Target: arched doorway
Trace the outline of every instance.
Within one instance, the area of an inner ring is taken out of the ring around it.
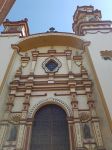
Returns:
[[[35,115],[33,124],[32,128],[31,145],[30,150],[69,150],[69,140],[68,129],[68,125],[66,117],[66,114],[64,110],[58,106],[53,104],[49,104],[41,108]]]

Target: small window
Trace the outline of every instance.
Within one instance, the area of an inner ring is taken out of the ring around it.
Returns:
[[[51,59],[51,60],[48,61],[45,66],[49,69],[47,70],[53,71],[55,68],[56,70],[56,68],[58,65],[55,61]]]
[[[46,59],[42,64],[42,66],[46,73],[49,73],[54,72],[54,73],[58,71],[62,64],[61,63],[57,58],[53,57],[50,57]]]

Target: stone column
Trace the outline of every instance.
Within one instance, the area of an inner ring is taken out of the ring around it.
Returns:
[[[25,144],[24,147],[25,145],[24,150],[30,150],[31,139],[32,129],[32,120],[26,120],[28,121],[27,124],[26,135]]]
[[[92,125],[95,138],[97,144],[97,148],[101,150],[104,150],[104,146],[101,132],[100,127],[100,123],[99,119],[96,114],[95,106],[94,102],[92,98],[92,95],[90,94],[87,95],[88,99],[88,105],[91,113],[92,121]]]
[[[78,101],[76,99],[76,94],[75,93],[71,93],[72,101],[71,102],[73,111],[74,121],[74,128],[75,140],[74,138],[75,148],[77,150],[82,150],[83,148],[83,143],[81,131],[80,121],[78,111]]]
[[[23,150],[24,143],[24,139],[26,135],[25,132],[26,134],[26,130],[25,121],[23,125],[23,122],[20,122],[19,130],[18,135],[17,143],[16,148],[16,150]]]
[[[75,142],[74,144],[74,137],[75,139],[74,134],[73,124],[74,118],[72,117],[68,117],[67,120],[68,120],[68,124],[69,134],[70,148],[70,150],[74,150],[75,148],[75,144],[74,146]]]
[[[27,111],[24,111],[23,109],[22,113],[19,127],[18,132],[17,142],[16,146],[16,150],[23,150],[24,148],[25,141],[26,135],[26,128],[27,130],[26,125]]]

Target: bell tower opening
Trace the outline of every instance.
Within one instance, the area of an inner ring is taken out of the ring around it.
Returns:
[[[39,110],[35,115],[33,124],[32,129],[31,143],[30,150],[36,150],[34,149],[43,150],[69,150],[69,138],[68,127],[67,118],[66,114],[64,110],[58,106],[53,104],[50,104],[45,106],[40,109]]]

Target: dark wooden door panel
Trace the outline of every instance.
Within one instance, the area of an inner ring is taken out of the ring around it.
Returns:
[[[31,149],[29,150],[69,150],[69,141],[68,130],[68,126],[66,118],[66,114],[63,109],[62,109],[56,105],[47,105],[43,107],[35,114],[35,117],[32,129],[31,147]]]

